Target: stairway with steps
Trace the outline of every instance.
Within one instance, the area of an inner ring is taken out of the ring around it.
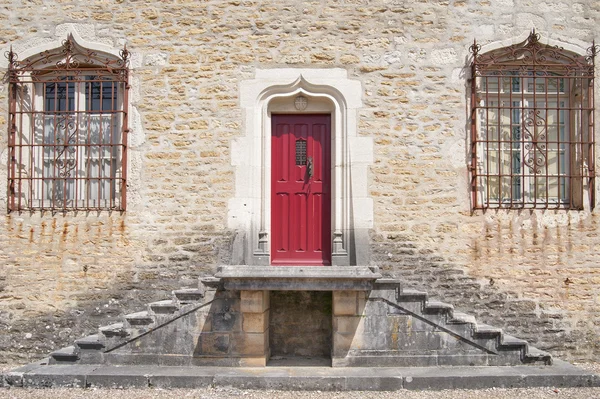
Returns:
[[[501,329],[477,322],[473,316],[457,311],[449,304],[428,299],[428,293],[404,288],[397,279],[382,278],[375,280],[369,291],[346,291],[341,295],[333,294],[333,331],[332,366],[350,366],[387,367],[552,365],[551,355],[530,346],[527,342],[503,333]],[[122,316],[120,322],[98,328],[98,333],[76,340],[74,345],[52,352],[49,364],[175,365],[180,366],[199,365],[222,366],[254,365],[247,359],[253,359],[257,352],[249,351],[248,346],[257,345],[254,341],[262,339],[267,348],[264,357],[268,360],[268,334],[258,334],[249,327],[251,318],[260,313],[244,313],[240,291],[222,289],[224,284],[217,278],[203,279],[198,288],[190,288],[174,291],[172,299],[149,303],[146,310]]]
[[[210,303],[210,298],[215,294],[206,290],[206,286],[211,287],[214,282],[210,279],[206,279],[196,288],[188,288],[172,291],[173,298],[147,304],[148,310],[123,315],[120,322],[98,328],[98,333],[76,340],[73,345],[51,352],[49,364],[100,364],[110,362],[110,353],[125,345],[138,340],[143,336],[148,335]]]
[[[376,281],[365,302],[364,309],[359,310],[364,323],[378,326],[374,341],[371,334],[365,333],[357,348],[351,348],[338,365],[423,366],[471,365],[484,366],[506,366],[523,364],[540,365],[552,365],[552,355],[531,346],[525,341],[504,333],[502,329],[477,322],[476,317],[455,310],[452,304],[431,300],[426,292],[404,288],[399,280],[382,278]],[[386,335],[387,330],[387,341],[381,345],[381,337]]]

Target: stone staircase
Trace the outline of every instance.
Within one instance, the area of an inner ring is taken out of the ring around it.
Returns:
[[[76,340],[73,345],[51,352],[49,364],[96,364],[111,363],[107,356],[112,352],[158,330],[167,325],[175,322],[181,318],[197,311],[201,308],[210,305],[218,281],[209,278],[201,281],[198,288],[188,288],[172,291],[172,299],[149,303],[146,310],[121,316],[120,322],[98,328],[98,333]]]
[[[552,365],[552,355],[532,347],[525,341],[503,333],[501,329],[477,322],[473,316],[457,311],[449,304],[429,299],[427,293],[402,287],[400,280],[380,278],[373,283],[370,291],[345,291],[347,299],[356,301],[354,314],[336,310],[336,296],[334,291],[333,316],[334,320],[332,366],[400,367],[431,366],[485,366]],[[122,316],[120,322],[98,328],[98,333],[76,340],[74,345],[52,352],[49,364],[115,364],[198,365],[239,365],[244,363],[213,362],[217,357],[240,356],[236,350],[235,338],[246,342],[252,334],[244,335],[245,321],[242,311],[240,291],[224,291],[222,281],[216,277],[201,280],[198,288],[191,288],[174,291],[172,299],[150,303],[146,310]]]
[[[429,299],[429,293],[402,287],[400,279],[377,279],[369,296],[369,302],[379,302],[385,304],[388,319],[400,316],[411,319],[414,333],[416,324],[430,327],[421,329],[428,331],[428,335],[435,338],[439,334],[450,337],[461,346],[462,350],[451,352],[452,344],[437,346],[425,341],[426,348],[420,348],[423,353],[428,351],[437,351],[437,365],[485,365],[502,366],[523,364],[542,365],[552,365],[552,356],[548,353],[531,346],[524,340],[505,334],[502,329],[478,322],[474,316],[455,310],[454,305]],[[421,357],[410,361],[412,366],[421,361],[425,367],[431,359]],[[410,336],[411,329],[407,332]]]

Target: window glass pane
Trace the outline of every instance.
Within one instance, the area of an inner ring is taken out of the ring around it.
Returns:
[[[543,199],[548,198],[546,190],[547,190],[547,185],[546,178],[544,177],[536,177],[535,179],[536,187],[534,188],[535,192],[533,194],[535,199]]]
[[[493,148],[490,146],[487,150],[487,155],[488,155],[486,164],[488,173],[493,174],[499,174],[500,170],[500,152],[498,148]]]
[[[490,199],[497,201],[501,200],[500,199],[500,178],[497,176],[489,176],[489,178],[487,179],[489,194]]]
[[[565,165],[559,162],[559,153],[557,149],[556,144],[549,144],[547,151],[547,170],[549,174],[557,175],[562,171],[558,168],[563,169]]]
[[[564,93],[565,91],[565,80],[564,78],[552,77],[554,75],[550,74],[545,83],[546,84],[545,88],[546,92],[551,93]]]
[[[521,172],[521,161],[522,163],[521,156],[521,152],[520,147],[514,148],[514,144],[513,146],[512,155],[512,173],[515,174],[520,174]]]
[[[488,135],[487,139],[490,141],[498,141],[499,139],[498,131],[497,126],[489,126],[488,129]]]
[[[45,94],[44,111],[49,112],[75,111],[75,82],[66,81],[64,82],[53,82],[45,84]]]
[[[86,79],[86,90],[85,90],[87,110],[93,112],[109,112],[115,110],[117,97],[117,86],[116,82],[108,81],[104,81],[98,76],[87,76]]]
[[[512,191],[511,193],[512,188],[511,185],[512,177],[509,175],[505,175],[501,177],[501,195],[500,200],[505,203],[511,201]]]
[[[499,83],[499,78],[497,77],[484,77],[486,78],[482,78],[482,87],[484,91],[491,92],[497,92],[498,90]]]
[[[510,126],[511,122],[511,110],[507,107],[500,109],[500,123],[503,125]]]
[[[512,78],[512,91],[515,92],[520,92],[521,90],[521,78]]]
[[[43,119],[43,164],[41,173],[44,179],[40,189],[43,198],[50,207],[76,206],[84,204],[88,206],[107,206],[106,201],[115,199],[115,186],[113,177],[116,172],[117,152],[118,148],[114,145],[120,143],[120,135],[116,125],[119,116],[113,111],[117,104],[117,82],[101,81],[95,76],[86,76],[82,82],[74,80],[44,83],[44,107],[45,113]],[[87,110],[88,114],[77,111]],[[85,143],[89,146],[78,146]]]
[[[559,192],[559,178],[557,177],[549,177],[548,180],[548,198],[557,200],[561,200],[563,198],[562,197]]]
[[[513,202],[516,201],[521,201],[522,199],[522,178],[519,176],[513,176],[512,181],[512,198]]]
[[[502,142],[509,143],[511,142],[511,127],[509,126],[503,126],[502,129],[501,134],[501,138]]]

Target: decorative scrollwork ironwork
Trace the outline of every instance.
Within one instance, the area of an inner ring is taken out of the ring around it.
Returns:
[[[72,35],[69,35],[62,43],[59,48],[44,51],[36,55],[21,61],[19,61],[16,53],[11,50],[5,55],[9,61],[9,66],[8,75],[15,77],[21,74],[35,74],[35,72],[42,70],[46,72],[50,70],[74,72],[84,67],[88,68],[91,67],[98,70],[103,70],[108,74],[113,74],[120,77],[123,81],[127,79],[127,70],[130,58],[130,54],[125,45],[117,57],[94,50],[86,49],[77,44]]]
[[[596,45],[594,40],[591,46],[587,49],[586,62],[587,60],[590,64],[594,65],[596,55],[600,52],[600,46]]]
[[[536,33],[535,28],[533,28],[527,40],[529,44],[533,45],[539,42],[539,41],[541,37],[539,33]]]
[[[540,110],[530,109],[524,117],[523,124],[524,133],[523,134],[525,154],[524,155],[524,164],[528,167],[535,173],[539,174],[544,173],[547,162],[547,147],[546,143],[547,139],[546,122],[542,116]]]
[[[582,56],[566,51],[561,46],[554,46],[543,44],[540,40],[540,34],[533,30],[524,42],[485,53],[480,54],[481,47],[475,43],[470,47],[470,51],[476,56],[473,61],[473,66],[475,70],[480,71],[492,70],[500,68],[518,68],[522,66],[529,68],[533,67],[538,68],[552,68],[571,67],[588,70],[598,49],[594,48],[588,51],[588,56]]]
[[[127,49],[127,47],[125,43],[123,50],[119,51],[121,52],[119,53],[124,64],[127,64],[129,60],[129,58],[131,54]]]
[[[8,60],[9,67],[12,66],[14,67],[18,60],[18,56],[13,50],[12,46],[11,46],[9,51],[5,52],[5,56]]]
[[[12,49],[6,55],[9,61],[9,67],[5,76],[9,85],[9,170],[8,174],[9,210],[40,209],[125,209],[126,166],[122,163],[126,160],[126,136],[129,131],[127,119],[130,53],[125,46],[119,54],[84,48],[70,35],[56,48],[44,51],[20,61]],[[90,164],[91,154],[103,151],[112,157],[109,163],[99,159]],[[35,172],[26,177],[18,171],[24,165]],[[89,190],[95,186],[94,193]]]
[[[56,138],[56,146],[54,163],[58,169],[58,174],[60,178],[65,178],[72,177],[71,174],[76,167],[77,163],[75,156],[77,149],[76,149],[78,129],[75,121],[68,115],[57,123],[54,133]]]
[[[474,209],[507,207],[554,208],[581,209],[572,200],[568,187],[587,163],[594,164],[593,150],[582,153],[581,148],[594,148],[594,125],[590,116],[594,109],[591,87],[594,80],[594,59],[600,49],[594,42],[585,55],[575,53],[558,46],[542,43],[540,35],[533,30],[523,42],[483,53],[475,40],[470,48],[472,55],[472,141],[471,164],[477,166],[471,170]],[[565,159],[568,154],[578,152],[579,164],[572,163],[573,159]],[[589,173],[590,185],[593,185],[593,174]],[[573,119],[586,122],[569,124]]]
[[[18,56],[13,50],[12,45],[9,51],[5,52],[5,56],[8,61],[8,69],[2,79],[3,83],[12,81],[16,79],[16,75],[15,68],[18,62]]]
[[[473,55],[474,57],[478,57],[477,56],[481,50],[481,45],[477,44],[476,40],[474,40],[473,45],[472,44],[469,48],[469,50]]]

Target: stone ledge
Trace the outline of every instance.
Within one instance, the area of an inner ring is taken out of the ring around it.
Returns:
[[[371,290],[375,281],[383,276],[378,271],[377,267],[357,266],[221,266],[215,276],[223,281],[224,288],[228,290],[282,290],[305,291],[328,291],[345,290],[360,291]]]
[[[410,390],[472,389],[538,387],[600,387],[600,376],[559,361],[555,365],[539,367],[524,366],[508,367],[483,366],[463,367],[347,367],[343,368],[329,367],[197,367],[123,366],[50,366],[37,364],[4,373],[4,386],[25,388],[72,387],[148,388],[152,387],[169,388],[181,387],[196,388],[212,386],[233,387],[244,389],[319,390],[338,390],[343,391],[362,390],[385,391]]]

